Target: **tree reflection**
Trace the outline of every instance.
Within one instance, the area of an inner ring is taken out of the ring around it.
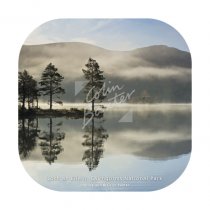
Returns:
[[[97,126],[95,123],[95,117],[93,117],[91,121],[85,128],[85,133],[83,137],[85,139],[82,145],[89,148],[84,152],[82,160],[86,162],[85,163],[90,171],[96,169],[99,164],[100,159],[103,155],[104,149],[104,143],[106,139],[107,141],[108,136],[107,131],[103,128],[102,123],[104,121],[99,122]]]
[[[62,125],[62,122],[57,124],[58,125],[53,126],[52,118],[49,118],[49,122],[48,127],[49,127],[49,131],[44,131],[40,132],[39,137],[40,140],[41,138],[40,146],[42,151],[42,155],[46,158],[45,159],[49,164],[54,163],[55,160],[57,160],[57,157],[63,150],[61,143],[61,139],[62,141],[65,137],[65,133],[63,132],[59,132],[60,128],[58,127]],[[56,128],[55,132],[54,130],[53,132],[53,128]]]
[[[20,119],[19,120],[19,131],[18,136],[19,136],[18,140],[19,154],[21,159],[26,159],[30,156],[30,152],[36,147],[36,139],[38,131],[38,118],[36,119],[32,118],[26,119],[27,118],[22,118]]]

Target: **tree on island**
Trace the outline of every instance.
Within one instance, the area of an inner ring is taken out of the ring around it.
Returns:
[[[27,93],[27,97],[28,107],[29,110],[31,108],[31,104],[30,106],[31,103],[33,108],[34,108],[34,101],[36,101],[36,106],[38,109],[38,97],[40,96],[39,91],[39,89],[37,85],[37,81],[33,79],[33,76],[31,80],[32,81],[30,81]]]
[[[64,78],[65,77],[61,76],[58,72],[58,70],[51,62],[45,69],[42,74],[41,79],[41,80],[39,83],[41,86],[40,90],[41,92],[44,96],[49,95],[50,99],[49,101],[50,103],[50,110],[52,110],[53,95],[56,95],[59,99],[58,94],[64,94],[65,92],[65,90],[61,87],[61,83]],[[53,102],[60,103],[61,103],[61,101],[55,101]]]
[[[21,109],[25,110],[26,108],[25,104],[28,103],[28,109],[32,108],[31,107],[31,103],[33,107],[34,101],[35,99],[37,102],[37,106],[38,106],[39,88],[38,90],[37,82],[25,69],[23,72],[19,72],[18,76],[19,78],[18,83],[19,101],[22,105]]]
[[[105,99],[105,95],[103,95],[103,91],[100,91],[102,88],[104,84],[105,77],[103,75],[103,71],[100,70],[100,67],[96,60],[89,58],[89,59],[86,65],[87,69],[82,69],[83,72],[86,80],[88,80],[88,82],[85,87],[84,91],[86,95],[86,102],[91,102],[92,104],[92,113],[95,114],[94,107],[94,103],[97,101],[101,102]]]

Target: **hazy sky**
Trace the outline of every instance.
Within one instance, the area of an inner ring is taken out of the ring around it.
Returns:
[[[148,19],[57,19],[45,23],[35,29],[27,38],[24,44],[30,45],[39,44],[61,42],[83,42],[93,44],[102,47],[106,49],[115,50],[129,50],[142,47],[153,45],[166,45],[177,48],[181,50],[189,51],[188,47],[186,43],[180,34],[173,28],[165,23],[156,20]]]

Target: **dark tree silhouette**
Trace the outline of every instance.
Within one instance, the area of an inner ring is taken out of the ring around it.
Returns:
[[[50,106],[50,110],[52,110],[53,95],[56,95],[58,99],[59,98],[58,94],[64,94],[65,92],[65,90],[61,87],[61,83],[64,78],[65,77],[61,76],[58,72],[58,70],[51,62],[45,69],[42,74],[40,83],[41,87],[40,89],[41,93],[45,96],[45,95],[49,95],[50,99],[49,100]],[[53,102],[62,103],[59,101],[55,101]]]
[[[101,123],[96,128],[94,120],[95,121],[94,117],[93,117],[90,124],[85,127],[84,142],[83,141],[82,145],[89,148],[84,152],[82,160],[85,161],[85,162],[88,167],[89,171],[95,170],[94,169],[98,166],[100,159],[103,155],[104,149],[103,145],[104,145],[105,140],[107,140],[108,136],[107,132],[103,127]]]
[[[39,97],[41,96],[39,87],[38,86],[37,80],[36,82],[35,79],[32,83],[32,84],[34,88],[32,90],[32,97],[31,101],[32,103],[32,107],[34,107],[34,102],[35,100],[36,102],[36,106],[35,107],[38,108],[39,102]]]
[[[42,155],[46,158],[45,159],[49,164],[54,163],[55,160],[57,160],[57,157],[63,150],[61,143],[61,139],[62,141],[65,137],[65,133],[61,132],[58,132],[59,129],[56,130],[56,132],[53,132],[53,127],[52,118],[50,118],[49,121],[49,131],[44,131],[40,132],[39,136],[40,137],[38,138],[42,140],[39,145],[40,145],[42,151]],[[60,124],[56,125],[56,126],[60,126],[62,124],[58,125]]]
[[[84,91],[87,95],[88,102],[89,101],[91,101],[92,105],[92,113],[95,114],[94,108],[94,104],[96,100],[100,102],[104,99],[105,99],[105,95],[102,93],[104,92],[99,90],[103,87],[105,78],[103,75],[103,71],[100,70],[100,67],[96,60],[89,58],[89,59],[86,65],[85,65],[87,69],[82,69],[83,72],[86,80],[88,80],[88,82],[86,86],[85,87]],[[87,100],[86,101],[87,103]]]
[[[37,86],[37,81],[36,81],[32,78],[30,82],[29,87],[27,92],[28,92],[27,96],[28,108],[29,109],[31,108],[30,103],[34,109],[34,101],[36,101],[36,108],[38,108],[38,97],[40,96],[38,87]]]
[[[31,151],[35,149],[36,145],[36,138],[39,131],[38,130],[38,125],[37,120],[35,123],[35,119],[27,119],[23,118],[19,120],[19,127],[18,140],[19,154],[21,158],[21,159],[25,159],[29,157]]]
[[[37,85],[37,81],[30,75],[29,74],[25,69],[23,72],[19,72],[18,88],[19,94],[19,101],[22,105],[22,109],[24,110],[26,109],[25,105],[27,101],[28,105],[28,109],[30,109],[30,105],[31,103],[33,107],[34,100],[36,100],[38,105],[38,101],[39,91]]]

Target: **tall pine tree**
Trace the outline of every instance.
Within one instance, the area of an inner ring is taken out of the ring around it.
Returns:
[[[82,69],[83,72],[86,80],[88,80],[88,82],[86,86],[85,87],[84,91],[87,95],[88,97],[88,101],[91,101],[92,105],[92,110],[93,114],[95,114],[94,107],[94,103],[97,101],[102,102],[105,97],[103,94],[103,91],[100,91],[104,84],[105,77],[103,75],[103,71],[100,70],[100,67],[96,60],[89,58],[89,59],[86,65],[85,65],[87,69]]]
[[[45,96],[45,95],[49,95],[50,99],[49,101],[50,103],[50,110],[52,110],[53,95],[57,95],[58,98],[58,94],[64,94],[65,92],[65,90],[61,87],[61,83],[64,78],[65,77],[61,76],[58,72],[58,70],[51,62],[45,69],[42,74],[40,83],[41,87],[40,89],[41,93]]]

